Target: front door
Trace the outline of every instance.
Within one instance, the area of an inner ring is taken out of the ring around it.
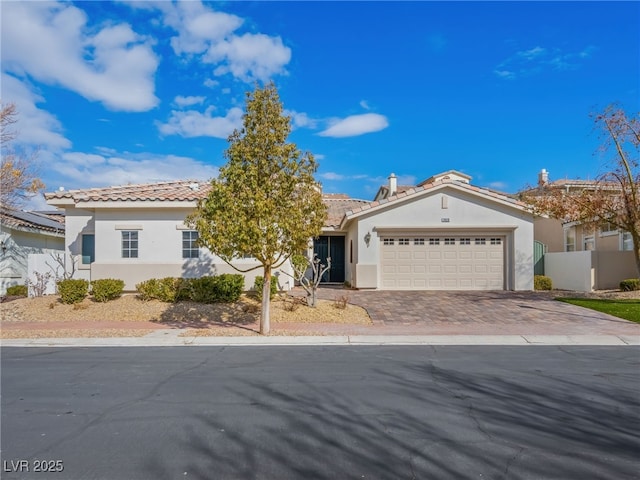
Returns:
[[[314,252],[319,258],[321,263],[327,265],[327,257],[331,257],[331,267],[322,277],[322,282],[343,283],[345,279],[345,236],[320,236],[314,240]]]

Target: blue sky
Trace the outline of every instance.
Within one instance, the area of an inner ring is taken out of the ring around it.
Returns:
[[[636,2],[198,2],[4,2],[0,3],[2,19],[2,102],[16,102],[20,114],[18,143],[26,151],[37,149],[40,173],[48,191],[180,179],[208,179],[217,174],[231,130],[240,127],[246,92],[257,82],[274,81],[295,128],[289,139],[316,156],[319,163],[318,177],[326,191],[370,200],[392,171],[402,184],[413,184],[441,171],[456,169],[474,177],[471,183],[513,193],[534,182],[541,167],[550,171],[551,178],[592,178],[603,171],[606,158],[595,153],[600,142],[589,115],[616,101],[630,113],[640,110],[640,4]],[[45,202],[35,199],[30,206],[40,208]]]

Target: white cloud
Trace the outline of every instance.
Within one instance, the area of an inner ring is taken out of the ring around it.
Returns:
[[[54,2],[2,2],[2,69],[20,76],[29,75],[38,80],[49,84],[60,85],[81,95],[90,101],[97,101],[114,110],[131,111],[146,111],[157,105],[158,99],[154,93],[154,77],[159,61],[152,49],[152,40],[137,35],[127,23],[112,24],[94,32],[87,25],[87,16],[84,11],[70,4]]]
[[[177,96],[173,99],[175,104],[180,107],[190,106],[198,104],[202,104],[206,98],[203,96]]]
[[[557,48],[551,49],[537,46],[530,49],[518,51],[499,64],[494,70],[494,74],[503,79],[512,80],[519,77],[529,76],[543,71],[549,69],[558,71],[569,70],[573,70],[579,67],[581,63],[588,59],[596,48],[590,45],[578,52],[565,52]]]
[[[168,122],[164,124],[158,124],[159,131],[164,135],[179,135],[186,138],[202,136],[207,136],[225,139],[232,133],[234,129],[241,128],[242,124],[242,117],[243,113],[241,109],[236,107],[231,108],[224,117],[216,117],[212,116],[214,108],[210,107],[203,113],[194,110],[186,111],[172,111],[171,116]]]
[[[215,75],[223,75],[229,72],[235,77],[247,82],[251,82],[255,79],[266,80],[276,74],[285,74],[284,65],[288,64],[291,58],[291,49],[283,45],[282,39],[278,37],[272,37],[262,34],[245,34],[241,36],[233,36],[227,40],[211,45],[207,53],[203,58],[206,62],[220,65],[213,71]]]
[[[71,142],[62,135],[62,127],[57,118],[48,112],[37,107],[36,104],[45,102],[41,96],[29,89],[27,85],[11,75],[2,73],[1,96],[3,103],[15,103],[17,111],[17,122],[12,128],[17,134],[14,144],[23,146],[38,147],[49,149],[63,149],[71,147]]]
[[[331,126],[318,134],[321,136],[334,137],[350,137],[378,131],[385,129],[389,124],[387,118],[383,115],[371,113],[354,115],[331,122]]]
[[[230,74],[243,81],[251,83],[256,80],[267,80],[277,74],[286,74],[285,66],[291,61],[291,49],[285,46],[281,38],[260,33],[245,33],[241,35],[236,32],[244,24],[244,19],[232,14],[216,11],[198,0],[179,2],[127,2],[132,8],[159,9],[163,15],[163,23],[173,29],[178,34],[171,39],[171,46],[176,54],[189,56],[214,66],[213,74],[219,76]],[[205,86],[211,87],[216,85],[211,81],[205,81]]]
[[[138,154],[123,153],[111,155],[105,155],[77,152],[68,152],[59,157],[55,163],[54,167],[62,182],[68,181],[65,188],[76,188],[97,187],[111,185],[122,185],[130,183],[145,183],[181,179],[197,179],[206,180],[217,176],[218,168],[191,158],[172,155]]]
[[[370,110],[370,108],[366,100],[361,100],[359,104],[360,104],[360,106],[366,110]]]
[[[345,180],[347,177],[344,175],[333,172],[328,172],[317,175],[324,180],[335,181]]]
[[[489,183],[488,186],[493,189],[505,191],[508,187],[508,184],[505,182],[499,181],[496,181]]]
[[[315,128],[317,124],[317,121],[311,118],[305,113],[298,112],[291,110],[284,109],[283,114],[291,117],[292,126],[295,128],[300,128],[304,127],[311,128]]]

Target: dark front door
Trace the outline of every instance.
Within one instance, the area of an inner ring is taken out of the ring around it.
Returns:
[[[331,256],[331,267],[322,277],[322,282],[343,283],[345,279],[345,236],[320,236],[314,240],[314,252],[318,257],[323,265],[327,264],[326,258]]]

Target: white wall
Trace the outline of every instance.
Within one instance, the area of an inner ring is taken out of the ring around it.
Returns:
[[[25,285],[28,275],[28,258],[30,254],[48,253],[62,253],[64,246],[64,237],[50,234],[23,231],[9,228],[2,226],[0,233],[0,241],[3,241],[7,251],[0,253],[0,294],[4,295],[8,287],[16,285]]]
[[[471,231],[501,232],[507,236],[507,265],[511,265],[510,271],[506,272],[507,288],[515,290],[533,290],[533,217],[527,213],[451,187],[446,187],[433,193],[417,194],[410,200],[403,202],[390,202],[388,209],[381,209],[358,218],[355,233],[358,243],[358,265],[356,269],[358,281],[356,286],[361,287],[361,280],[369,285],[372,274],[378,278],[376,288],[380,288],[379,270],[380,258],[380,230],[387,228],[407,229],[409,235],[414,228],[416,235],[425,229],[455,234]],[[371,233],[372,239],[367,247],[364,239],[367,232]],[[447,197],[446,204],[447,208],[443,208],[442,195]],[[443,217],[449,222],[442,222]],[[350,232],[355,229],[350,225]]]
[[[581,291],[587,292],[592,291],[595,286],[595,273],[592,267],[592,251],[578,251],[576,252],[568,252],[546,253],[544,257],[545,271],[545,275],[551,278],[554,289],[559,289]]]

